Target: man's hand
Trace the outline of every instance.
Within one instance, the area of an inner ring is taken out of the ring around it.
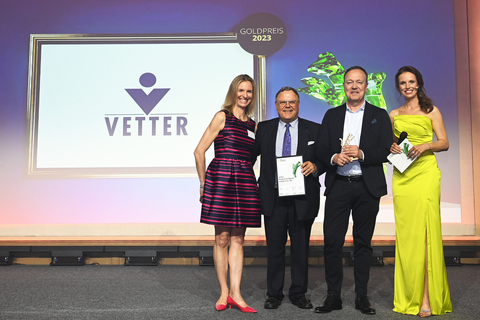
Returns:
[[[309,161],[306,161],[301,165],[302,171],[301,171],[304,176],[308,176],[308,175],[312,174],[317,171],[317,168],[315,164]]]
[[[362,153],[358,146],[354,145],[348,145],[343,147],[342,152],[343,153],[350,157],[354,160],[360,159],[361,160],[363,158]]]
[[[333,158],[333,163],[337,164],[338,166],[342,167],[347,164],[351,162],[352,162],[352,157],[344,153],[338,153],[340,154],[336,154]]]

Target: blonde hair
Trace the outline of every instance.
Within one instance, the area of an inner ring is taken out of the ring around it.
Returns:
[[[249,76],[245,74],[241,74],[234,78],[229,87],[225,100],[224,104],[222,106],[222,110],[226,110],[231,113],[233,113],[233,108],[237,102],[237,91],[240,84],[245,81],[249,81],[252,85],[252,98],[249,104],[246,109],[246,114],[249,118],[252,115],[254,110],[256,97],[256,90],[255,81]]]

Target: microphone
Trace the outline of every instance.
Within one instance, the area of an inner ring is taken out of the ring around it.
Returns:
[[[401,141],[402,143],[404,139],[407,138],[408,135],[407,132],[404,131],[402,132],[401,133],[398,140],[397,144],[400,145]]]

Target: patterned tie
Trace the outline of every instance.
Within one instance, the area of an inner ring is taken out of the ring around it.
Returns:
[[[291,156],[291,137],[289,129],[290,125],[291,126],[288,122],[285,127],[286,127],[283,143],[282,156]]]

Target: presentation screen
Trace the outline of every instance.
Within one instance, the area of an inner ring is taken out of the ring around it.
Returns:
[[[241,48],[234,35],[166,36],[97,36],[31,35],[31,49],[30,134],[30,174],[55,175],[162,174],[179,175],[196,173],[191,154],[212,117],[222,104],[230,82],[239,74],[248,74],[254,76],[254,56]]]

